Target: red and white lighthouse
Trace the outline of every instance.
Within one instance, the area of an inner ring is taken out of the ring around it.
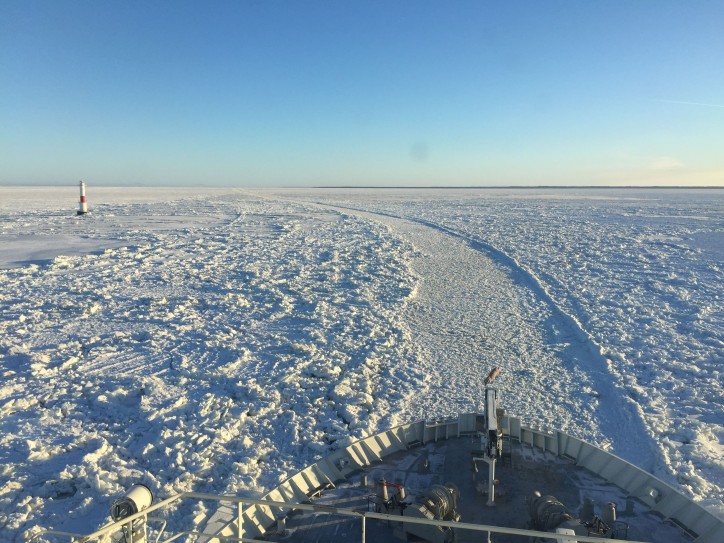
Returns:
[[[87,205],[85,187],[85,182],[81,180],[80,183],[80,198],[79,209],[76,215],[83,215],[88,213],[88,209]]]

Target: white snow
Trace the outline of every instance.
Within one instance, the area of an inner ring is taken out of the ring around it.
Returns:
[[[408,419],[441,417],[480,406],[482,378],[493,365],[505,369],[498,382],[506,409],[537,427],[565,429],[648,469],[716,511],[724,512],[724,367],[724,191],[360,190],[103,189],[88,187],[91,215],[76,217],[77,189],[0,189],[0,541],[20,541],[25,530],[38,527],[88,532],[104,521],[112,499],[133,483],[144,482],[161,498],[183,490],[260,495],[327,451]],[[177,522],[204,512],[180,509]]]

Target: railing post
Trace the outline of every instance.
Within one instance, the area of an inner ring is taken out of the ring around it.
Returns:
[[[365,543],[366,541],[366,517],[364,513],[362,515],[362,534],[361,543]]]
[[[243,504],[240,500],[238,503],[237,501],[237,513],[238,531],[238,535],[239,539],[243,539],[243,523],[242,519],[243,511]]]

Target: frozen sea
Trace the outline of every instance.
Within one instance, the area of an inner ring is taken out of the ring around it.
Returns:
[[[504,370],[497,382],[505,409],[538,428],[566,430],[641,466],[724,517],[724,189],[458,189],[317,189],[292,190],[89,188],[90,215],[76,217],[77,188],[0,188],[0,541],[21,541],[25,530],[44,528],[89,532],[105,521],[111,501],[135,482],[146,483],[160,499],[184,491],[261,495],[310,462],[341,445],[405,421],[442,417],[480,407],[483,376],[495,365]],[[178,515],[201,518],[209,511],[196,504]]]

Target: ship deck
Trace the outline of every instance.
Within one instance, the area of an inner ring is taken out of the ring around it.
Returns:
[[[590,497],[595,503],[595,515],[602,516],[604,505],[611,501],[617,505],[617,538],[639,541],[685,543],[695,539],[674,523],[649,510],[643,503],[629,496],[622,490],[567,459],[515,441],[505,441],[503,458],[496,463],[495,505],[488,505],[487,487],[488,465],[478,461],[478,471],[473,471],[473,457],[480,444],[475,436],[464,436],[430,443],[386,456],[383,462],[354,473],[344,482],[327,489],[311,498],[311,503],[321,506],[352,509],[358,511],[376,511],[374,483],[380,479],[404,485],[407,495],[405,502],[413,502],[416,496],[436,484],[453,483],[459,491],[457,508],[461,522],[527,529],[534,529],[530,522],[526,498],[536,490],[545,495],[554,495],[576,517],[585,500]],[[362,522],[360,518],[309,511],[295,510],[286,515],[283,528],[272,529],[265,537],[272,541],[318,542],[331,541],[361,541]],[[405,539],[400,523],[367,518],[365,528],[367,541],[384,542]],[[457,542],[485,541],[485,533],[455,529]],[[530,537],[514,535],[492,535],[491,542],[530,543]],[[381,512],[396,515],[405,513],[398,508],[381,508]]]

